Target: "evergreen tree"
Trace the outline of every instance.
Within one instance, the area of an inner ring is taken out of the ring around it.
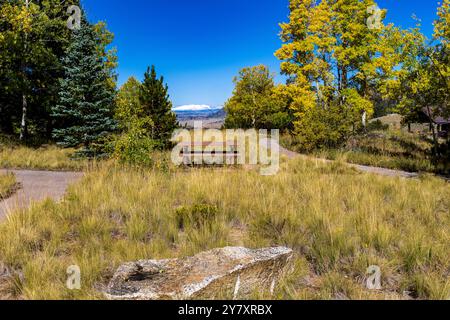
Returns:
[[[109,82],[109,72],[104,59],[98,53],[98,39],[95,31],[84,18],[80,29],[74,31],[73,40],[68,49],[63,61],[65,76],[61,83],[59,95],[60,102],[52,110],[52,114],[63,125],[59,128],[53,130],[53,135],[59,145],[66,147],[83,147],[77,154],[84,156],[93,156],[97,153],[95,144],[117,128],[116,123],[113,117],[114,91]]]
[[[140,103],[145,116],[149,117],[153,124],[151,131],[151,137],[161,143],[162,147],[168,147],[170,143],[170,139],[173,132],[178,125],[175,114],[172,111],[172,104],[169,98],[168,91],[168,86],[164,84],[163,76],[158,79],[154,66],[148,68],[144,76],[144,80],[141,87],[139,97]]]

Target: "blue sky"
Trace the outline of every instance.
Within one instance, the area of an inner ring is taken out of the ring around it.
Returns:
[[[223,105],[232,92],[233,86],[232,80],[240,68],[261,64],[267,64],[277,76],[277,82],[284,81],[279,74],[279,61],[274,57],[274,53],[281,45],[278,35],[280,30],[278,23],[287,21],[288,11],[288,0],[119,0],[82,0],[90,21],[106,21],[109,29],[116,35],[113,45],[117,47],[119,60],[119,85],[131,76],[141,79],[148,65],[155,65],[158,73],[164,75],[174,106],[189,104],[207,104],[213,106]],[[405,28],[413,26],[415,22],[410,18],[414,14],[422,19],[423,31],[430,36],[432,32],[432,22],[435,18],[438,0],[378,0],[379,7],[388,9],[387,21],[392,22]]]

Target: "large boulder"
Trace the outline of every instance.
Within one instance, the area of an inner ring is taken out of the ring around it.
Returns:
[[[238,247],[228,247],[200,253],[192,257],[178,259],[158,260],[143,260],[124,264],[118,268],[105,293],[107,298],[117,300],[203,299],[231,298],[240,299],[247,298],[256,292],[265,293],[272,292],[279,279],[290,267],[290,263],[293,253],[291,249],[283,247],[268,248],[254,250]]]

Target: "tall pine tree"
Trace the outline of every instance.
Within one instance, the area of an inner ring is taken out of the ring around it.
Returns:
[[[80,29],[74,31],[73,40],[69,46],[63,62],[65,74],[64,78],[61,82],[61,86],[59,94],[59,103],[52,110],[52,115],[63,125],[53,130],[53,136],[59,145],[66,147],[82,147],[78,154],[84,156],[95,156],[97,148],[96,143],[116,129],[117,125],[113,117],[114,91],[109,82],[109,71],[105,64],[105,60],[98,52],[99,40],[95,31],[84,18]]]
[[[164,84],[163,76],[158,79],[154,66],[148,68],[144,76],[144,80],[141,87],[139,98],[141,106],[146,116],[150,117],[153,123],[153,126],[151,130],[151,137],[160,142],[163,147],[167,147],[170,143],[170,139],[173,132],[178,125],[175,114],[172,111],[172,104],[169,98],[168,91],[168,86]]]

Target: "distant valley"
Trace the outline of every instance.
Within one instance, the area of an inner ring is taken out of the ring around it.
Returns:
[[[219,129],[223,126],[226,114],[225,110],[222,108],[215,108],[207,106],[200,106],[194,105],[192,106],[184,106],[178,107],[173,109],[181,126],[189,128],[194,128],[194,121],[203,121],[203,128],[212,128]]]

